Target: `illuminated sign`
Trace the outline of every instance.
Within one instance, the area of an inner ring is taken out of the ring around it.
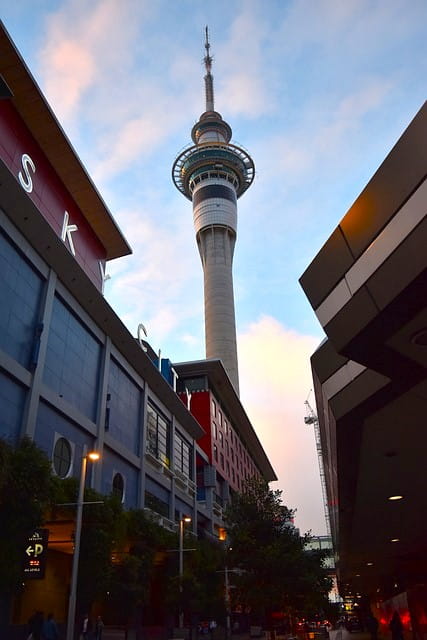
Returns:
[[[24,579],[44,579],[47,552],[49,531],[48,529],[36,529],[27,539],[24,554],[24,560],[23,575]]]

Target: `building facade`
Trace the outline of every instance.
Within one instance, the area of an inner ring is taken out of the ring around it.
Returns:
[[[393,610],[399,610],[409,633],[411,628],[417,638],[426,634],[427,533],[425,480],[427,353],[426,295],[427,279],[427,107],[425,103],[301,278],[301,284],[327,336],[311,358],[328,499],[330,520],[342,597],[366,596],[385,631]]]
[[[214,525],[219,531],[223,525],[223,510],[232,494],[243,490],[246,481],[253,477],[264,478],[267,482],[278,480],[253,427],[220,360],[206,360],[173,364],[178,375],[177,390],[181,397],[206,433],[198,441],[196,460],[198,503],[214,514]]]

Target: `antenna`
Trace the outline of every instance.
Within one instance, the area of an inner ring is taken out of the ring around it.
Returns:
[[[205,44],[206,54],[204,58],[204,62],[206,71],[206,74],[204,78],[205,82],[205,89],[206,111],[214,111],[214,100],[213,81],[213,77],[211,73],[212,63],[213,59],[210,53],[210,48],[208,26],[205,26]]]

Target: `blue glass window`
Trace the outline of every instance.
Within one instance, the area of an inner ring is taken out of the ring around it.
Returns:
[[[42,277],[29,263],[23,255],[6,236],[0,232],[0,348],[26,368],[30,368],[34,356],[36,352],[35,348],[37,339],[35,335],[39,317],[40,304],[44,281]]]
[[[95,421],[96,417],[98,386],[101,354],[101,344],[93,335],[80,321],[61,299],[55,296],[52,312],[52,318],[49,333],[44,374],[44,382],[90,419]]]
[[[110,362],[109,380],[109,384],[108,388],[109,398],[107,402],[108,408],[108,422],[106,428],[111,436],[118,441],[122,443],[131,451],[137,455],[139,454],[140,428],[141,390],[131,379],[113,358]]]
[[[19,440],[21,429],[22,416],[26,393],[23,387],[7,376],[0,371],[0,437],[9,441],[14,444]]]

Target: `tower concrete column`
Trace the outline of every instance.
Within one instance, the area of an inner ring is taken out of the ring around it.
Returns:
[[[234,249],[237,236],[237,200],[252,183],[254,176],[254,163],[246,151],[230,142],[232,134],[231,128],[214,109],[213,79],[211,72],[210,46],[206,28],[205,85],[205,97],[206,109],[194,126],[191,133],[194,144],[183,151],[173,164],[172,175],[176,186],[193,204],[193,221],[204,274],[204,291],[206,358],[220,358],[237,394],[239,389],[234,298],[232,269]]]

